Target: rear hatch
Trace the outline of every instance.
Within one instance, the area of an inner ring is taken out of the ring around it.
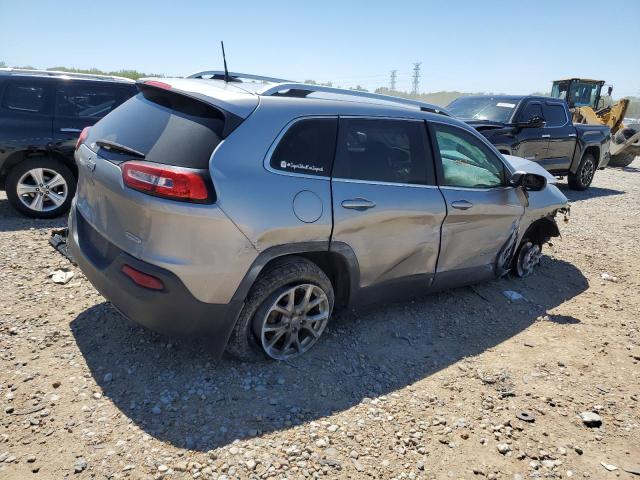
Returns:
[[[76,152],[79,174],[76,202],[78,213],[98,234],[128,253],[156,264],[164,263],[163,256],[182,242],[182,249],[189,249],[189,243],[199,234],[198,218],[210,223],[215,220],[215,193],[209,173],[209,162],[214,150],[243,120],[242,115],[248,115],[257,104],[255,96],[246,94],[235,113],[216,104],[234,107],[232,103],[225,102],[224,86],[218,98],[184,90],[185,80],[180,80],[181,90],[162,80],[138,84],[140,92],[91,127]],[[204,193],[193,196],[173,197],[170,189],[179,187],[184,179],[188,183],[194,178],[204,186]],[[132,165],[136,167],[128,178],[122,176]],[[166,233],[172,229],[174,234],[170,240]],[[205,88],[195,82],[195,90]],[[181,262],[180,258],[173,258],[169,262]]]

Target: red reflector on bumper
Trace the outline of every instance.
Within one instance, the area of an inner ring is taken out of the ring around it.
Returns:
[[[159,279],[155,277],[142,272],[128,265],[124,265],[121,269],[122,272],[130,278],[137,284],[143,287],[154,290],[163,290],[164,286],[163,282]]]

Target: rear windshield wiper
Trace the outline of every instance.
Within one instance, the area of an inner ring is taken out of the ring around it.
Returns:
[[[94,143],[100,147],[105,148],[108,150],[130,154],[136,156],[140,158],[145,158],[146,156],[145,154],[132,148],[113,142],[106,140],[100,139],[94,142]]]

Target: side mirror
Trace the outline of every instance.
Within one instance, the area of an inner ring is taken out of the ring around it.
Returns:
[[[543,128],[546,122],[541,116],[532,116],[528,121],[520,122],[517,123],[517,126],[521,128]]]
[[[545,176],[519,171],[514,173],[511,177],[509,182],[511,186],[518,187],[522,187],[526,191],[539,191],[544,189],[547,184],[547,180]]]

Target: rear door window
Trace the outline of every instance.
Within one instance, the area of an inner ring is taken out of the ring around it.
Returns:
[[[108,84],[100,85],[77,81],[75,82],[63,82],[59,84],[56,93],[56,104],[55,111],[57,116],[76,118],[99,118],[103,117],[125,101],[132,93],[124,88]]]
[[[97,123],[90,130],[87,145],[102,156],[111,160],[126,160],[127,154],[110,152],[103,148],[99,149],[95,142],[101,140],[118,144],[143,153],[147,161],[177,166],[206,169],[214,149],[221,142],[224,125],[223,113],[209,105],[173,92],[155,89],[146,89],[128,100]]]
[[[2,101],[3,108],[13,111],[25,113],[37,113],[39,114],[50,113],[49,91],[50,87],[45,82],[41,82],[28,80],[17,80],[15,81],[9,81],[6,86]]]
[[[334,155],[338,121],[337,118],[310,118],[297,121],[289,128],[281,139],[270,159],[270,165],[272,169],[293,173],[318,176],[330,176]]]
[[[567,122],[567,118],[566,114],[565,109],[562,105],[558,104],[552,104],[546,103],[543,108],[545,121],[546,121],[546,127],[559,127],[565,125]]]
[[[343,118],[340,122],[339,136],[333,173],[334,178],[360,180],[374,182],[414,184],[434,184],[435,178],[424,121],[389,119],[377,119]]]

